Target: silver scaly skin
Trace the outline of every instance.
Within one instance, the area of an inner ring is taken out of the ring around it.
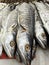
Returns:
[[[30,65],[31,61],[31,46],[33,42],[33,41],[29,34],[23,29],[19,29],[18,32],[16,40],[17,40],[17,45],[20,56],[20,57],[24,63],[26,65]],[[16,50],[16,52],[17,52],[17,51]]]
[[[2,4],[4,3],[0,3],[0,12],[8,5],[6,3]],[[3,48],[0,40],[0,55],[1,57],[2,53]],[[1,30],[1,21],[0,23],[0,32]],[[1,32],[0,35],[1,37]]]
[[[8,4],[5,8],[4,7],[0,13],[0,57],[2,54],[2,49],[3,51],[1,39],[2,35],[3,32],[2,32],[4,25],[3,27],[3,22],[6,18],[9,13],[8,13],[10,8]]]
[[[17,34],[16,39],[17,44],[17,48],[19,52],[19,54],[22,60],[25,65],[30,65],[31,64],[32,56],[32,51],[33,41],[33,37],[34,31],[33,33],[34,25],[34,21],[35,23],[34,16],[34,9],[28,4],[24,2],[25,3],[20,4],[20,6],[18,8],[18,25],[19,25]],[[17,51],[16,50],[16,52],[17,52]],[[16,55],[17,57],[17,54]]]
[[[15,40],[16,32],[17,20],[17,9],[15,9],[12,7],[13,12],[12,10],[5,21],[4,19],[4,22],[2,22],[3,24],[3,28],[1,28],[1,37],[0,35],[1,39],[0,40],[4,49],[6,53],[10,58],[14,56],[15,44],[16,46]],[[10,8],[10,5],[9,6]],[[12,5],[11,4],[11,6],[12,6]],[[13,4],[13,6],[14,6],[14,5]],[[6,13],[7,13],[7,12],[6,11]],[[4,26],[4,24],[5,24],[5,25]]]
[[[35,2],[35,5],[37,9],[40,16],[40,18],[43,24],[43,26],[46,30],[49,35],[49,10],[48,6],[47,6],[42,2],[38,3],[40,2]]]
[[[42,26],[42,24],[39,16],[36,10],[35,11],[35,33],[36,39],[37,39],[40,46],[44,49],[48,48],[47,47],[47,39],[46,34]]]

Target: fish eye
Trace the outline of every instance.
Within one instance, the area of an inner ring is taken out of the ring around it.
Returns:
[[[15,42],[13,41],[11,41],[10,44],[11,47],[15,46]]]
[[[30,49],[30,45],[28,44],[26,44],[25,47],[26,52],[28,52]]]
[[[42,33],[42,37],[45,38],[45,33]]]

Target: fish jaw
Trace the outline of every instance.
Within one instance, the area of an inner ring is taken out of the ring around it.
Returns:
[[[5,36],[5,40],[3,41],[6,41],[2,44],[6,53],[9,58],[12,58],[14,55],[15,45],[14,36],[10,33],[9,33]]]
[[[22,33],[18,33],[17,36],[17,40],[16,38],[17,42],[17,45],[19,52],[21,58],[23,63],[26,65],[30,65],[31,63],[31,58],[32,54],[31,56],[32,51],[31,53],[32,49],[32,44],[33,42],[31,37],[28,33],[24,32]]]

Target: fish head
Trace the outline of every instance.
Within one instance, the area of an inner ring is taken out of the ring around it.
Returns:
[[[41,35],[39,36],[39,40],[41,43],[41,47],[44,49],[46,49],[47,45],[47,38],[45,32],[41,33]]]
[[[3,46],[5,51],[7,55],[11,58],[14,56],[15,45],[15,41],[14,37],[16,37],[11,33],[7,33],[5,41],[5,44]]]
[[[18,37],[17,35],[17,44],[20,56],[22,60],[25,65],[30,65],[31,63],[32,50],[32,42],[33,42],[31,37],[28,33],[24,32],[21,34],[20,33]]]

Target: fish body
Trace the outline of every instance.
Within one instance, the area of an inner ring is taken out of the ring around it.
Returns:
[[[6,27],[5,24],[2,30],[1,28],[2,37],[1,38],[1,42],[6,53],[10,58],[14,56],[15,45],[16,45],[15,39],[16,33],[17,21],[17,10],[15,8],[14,10],[10,12],[10,13],[6,19],[5,21]]]
[[[32,52],[33,38],[33,32],[34,34],[33,29],[34,24],[33,23],[35,22],[34,17],[34,11],[32,7],[27,3],[23,2],[25,3],[20,4],[20,6],[18,8],[18,26],[19,24],[18,28],[17,37],[16,35],[17,46],[19,53],[20,56],[22,60],[25,65],[30,65],[31,64],[32,56]],[[23,8],[22,9],[22,7],[23,7]]]
[[[31,48],[32,42],[33,42],[31,37],[30,36],[27,32],[23,32],[23,28],[22,31],[20,28],[17,35],[17,45],[19,53],[23,63],[26,65],[30,64],[31,58]]]
[[[0,12],[5,8],[7,4],[5,3],[0,3]],[[0,42],[0,57],[2,55],[3,47],[1,41]],[[0,22],[0,30],[1,32],[1,27],[2,27]],[[0,32],[0,36],[1,38],[1,34]]]
[[[35,33],[36,39],[37,39],[40,46],[44,49],[48,48],[47,47],[47,37],[45,32],[42,26],[42,24],[39,16],[36,10],[35,11]]]

